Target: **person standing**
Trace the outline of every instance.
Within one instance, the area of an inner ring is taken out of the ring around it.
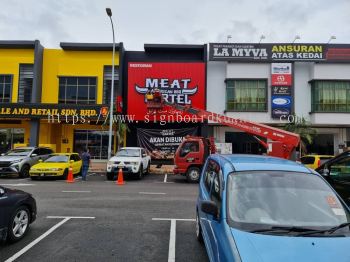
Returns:
[[[90,156],[88,148],[85,148],[81,158],[82,158],[82,181],[86,181],[86,179],[90,163],[91,163],[91,154]]]

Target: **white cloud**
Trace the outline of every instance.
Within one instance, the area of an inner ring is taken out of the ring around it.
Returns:
[[[110,22],[105,12],[106,7],[112,8],[117,40],[123,42],[127,50],[143,50],[143,43],[182,43],[201,44],[211,42],[225,42],[227,35],[232,35],[231,42],[257,42],[262,33],[266,36],[265,42],[291,42],[296,34],[302,35],[300,42],[327,42],[330,35],[336,35],[337,39],[333,43],[350,43],[350,32],[347,27],[350,22],[350,17],[347,13],[350,9],[350,0],[335,0],[330,4],[327,0],[310,1],[312,0],[298,1],[268,0],[262,1],[256,0],[246,1],[219,0],[215,1],[205,0],[200,1],[190,0],[179,0],[175,1],[161,0],[127,0],[63,0],[59,1],[49,0],[0,0],[0,40],[30,40],[39,39],[46,48],[58,47],[60,42],[112,42]]]

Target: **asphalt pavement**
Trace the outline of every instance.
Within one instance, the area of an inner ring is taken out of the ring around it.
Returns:
[[[114,181],[106,181],[105,176],[100,174],[93,174],[88,177],[88,182],[83,182],[78,178],[75,183],[69,184],[62,180],[54,180],[32,181],[30,179],[0,178],[0,185],[23,190],[32,194],[37,201],[38,211],[38,218],[31,226],[30,232],[17,244],[0,244],[0,261],[21,261],[25,262],[58,261],[184,261],[208,261],[204,246],[197,242],[195,235],[195,205],[198,192],[198,184],[188,184],[184,177],[159,175],[152,174],[145,176],[143,180],[126,179],[126,184],[122,186],[117,186]]]

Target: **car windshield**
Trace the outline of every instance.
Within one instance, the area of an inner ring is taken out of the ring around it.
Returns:
[[[116,155],[118,157],[139,157],[140,155],[140,150],[138,149],[122,149],[118,151]]]
[[[68,156],[62,155],[56,155],[54,156],[53,156],[49,158],[46,160],[45,161],[45,162],[52,163],[61,163],[68,162]]]
[[[11,156],[25,156],[29,155],[29,153],[33,150],[31,149],[13,149],[9,151],[4,155]]]
[[[230,175],[228,181],[228,207],[227,209],[229,220],[233,227],[248,231],[253,231],[258,229],[282,227],[298,227],[309,228],[320,230],[337,226],[341,224],[350,222],[350,214],[327,184],[319,176],[310,174],[302,173],[278,171],[256,171],[252,172],[237,172]]]

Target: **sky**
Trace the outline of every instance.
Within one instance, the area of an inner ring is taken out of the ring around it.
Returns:
[[[33,40],[38,39],[45,48],[59,48],[59,42],[78,42],[103,43],[112,42],[112,31],[109,19],[105,11],[106,6],[112,8],[116,37],[116,42],[123,42],[126,50],[143,50],[143,44],[201,44],[219,42],[226,42],[230,34],[229,42],[236,43],[254,43],[259,42],[261,34],[265,36],[261,43],[289,43],[293,41],[296,35],[300,35],[299,43],[327,43],[331,35],[337,36],[331,43],[350,43],[350,0],[319,0],[315,1],[305,0],[235,0],[97,0],[0,0],[0,40]]]

